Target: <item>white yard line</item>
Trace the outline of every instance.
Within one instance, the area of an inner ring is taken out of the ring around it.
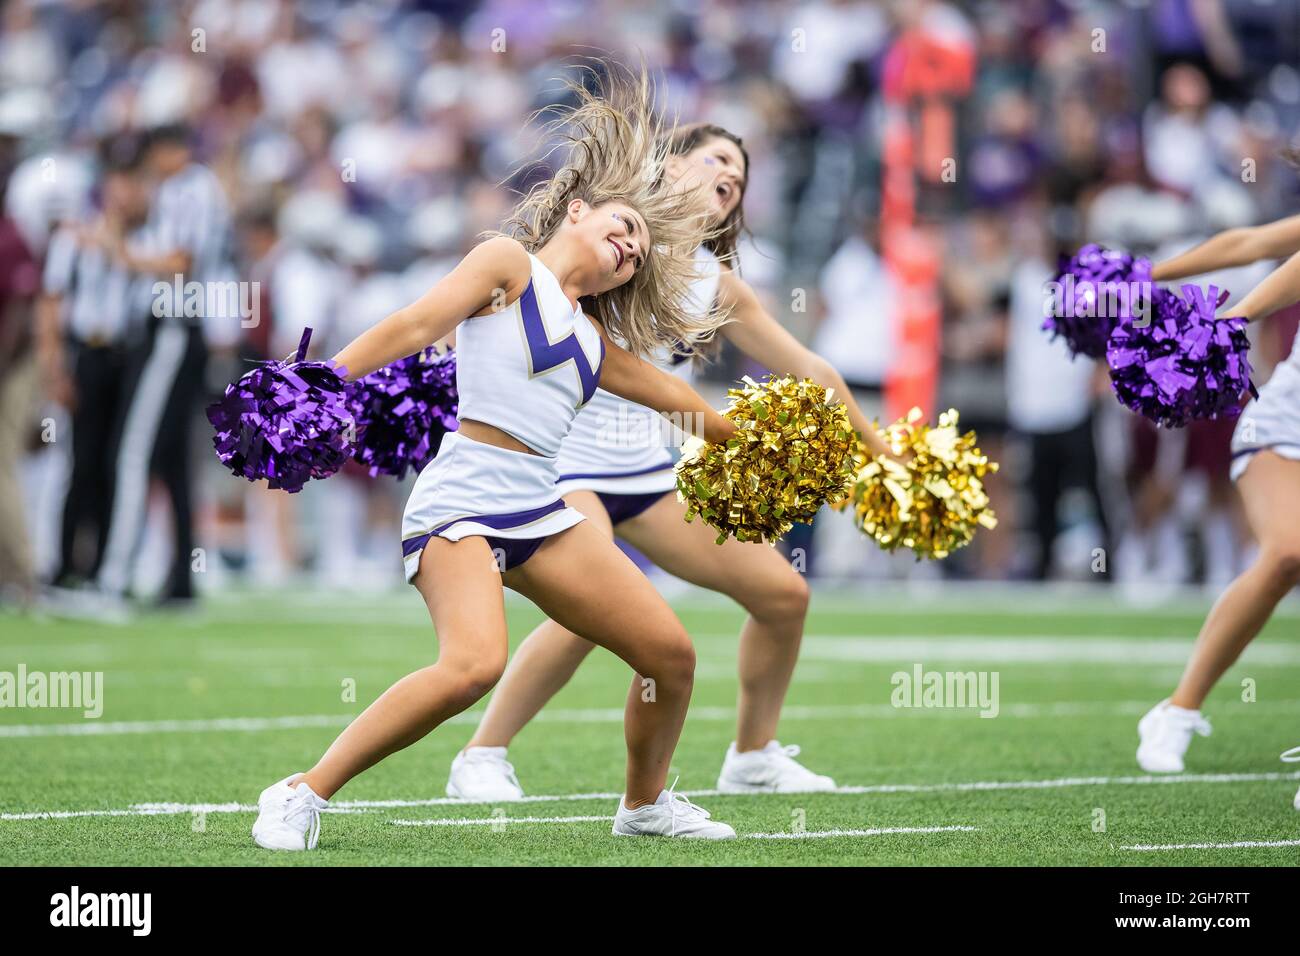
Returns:
[[[254,805],[243,805],[235,803],[217,804],[142,804],[123,809],[110,809],[63,811],[35,811],[0,814],[0,821],[18,821],[96,817],[149,816],[218,813],[255,812],[258,808]]]
[[[952,792],[1057,789],[1098,786],[1151,786],[1207,783],[1211,784],[1300,780],[1300,772],[1271,772],[1267,773],[1241,773],[1079,777],[1038,780],[965,782],[932,784],[886,784],[856,787],[840,787],[834,792],[863,794]]]
[[[1264,773],[1196,774],[1161,776],[1102,776],[1010,781],[985,781],[924,784],[885,784],[839,787],[824,794],[838,795],[1064,789],[1082,787],[1238,783],[1300,780],[1300,771]],[[199,803],[191,804],[159,802],[137,804],[121,809],[31,811],[0,813],[0,821],[12,821],[103,816],[133,816],[253,812],[257,806],[235,803]],[[388,809],[441,806],[484,806],[489,804],[446,797],[415,799],[335,801],[328,809],[333,812],[358,812]],[[526,796],[518,801],[499,801],[492,804],[570,802],[619,799],[618,792],[589,792],[584,793]],[[681,791],[687,798],[732,796],[710,789]],[[787,798],[806,794],[780,794]]]
[[[270,717],[236,717],[178,720],[107,721],[85,720],[74,723],[0,724],[0,739],[78,736],[107,736],[160,733],[181,733],[262,732],[311,728],[331,728],[345,726],[354,716],[347,714],[319,714]],[[787,720],[823,720],[919,718],[977,719],[977,708],[897,708],[888,703],[851,705],[786,705],[781,714]],[[998,715],[1027,719],[1091,716],[1135,716],[1150,710],[1151,700],[1002,704]],[[536,720],[546,723],[583,724],[621,724],[625,715],[622,708],[552,708],[541,711]],[[735,719],[735,708],[728,706],[695,706],[688,712],[689,721],[727,722]],[[1300,700],[1258,702],[1236,713],[1237,717],[1256,713],[1294,713],[1300,711]],[[450,718],[446,723],[476,725],[481,718],[481,711],[469,711]]]
[[[60,659],[74,659],[79,662],[102,662],[111,659],[113,649],[108,642],[66,644],[57,642],[51,642],[40,644],[9,644],[0,642],[0,649],[8,662],[2,669],[12,669],[15,662],[31,659],[46,659],[56,653]]]
[[[1161,588],[1157,596],[1165,600],[1127,601],[1111,590],[1083,585],[1001,584],[997,583],[864,581],[850,582],[813,581],[813,609],[830,613],[870,612],[871,603],[884,595],[912,598],[929,615],[960,617],[994,615],[999,617],[1067,613],[1084,613],[1096,616],[1138,615],[1164,617],[1186,617],[1205,612],[1214,597],[1196,588]],[[363,592],[316,588],[308,580],[273,589],[245,588],[204,595],[205,608],[263,618],[268,611],[281,612],[327,607],[341,611],[385,611],[406,600],[410,589],[394,588],[386,592]],[[675,606],[692,611],[734,611],[736,605],[724,596],[657,577]],[[1284,600],[1275,616],[1300,617],[1300,600]],[[508,593],[510,606],[530,607],[525,600]],[[408,600],[415,615],[422,615],[423,609]]]
[[[929,665],[939,661],[1010,663],[1109,663],[1129,665],[1185,662],[1192,647],[1192,638],[1147,638],[1119,636],[1095,637],[1044,634],[996,637],[974,634],[951,634],[940,636],[883,634],[879,635],[806,635],[800,650],[800,659],[822,661],[919,662]],[[1242,657],[1247,663],[1289,665],[1300,664],[1300,644],[1266,641],[1251,645]]]
[[[1182,665],[1191,651],[1192,637],[1151,638],[1138,635],[1037,634],[992,636],[985,634],[957,632],[923,634],[891,632],[886,633],[806,634],[801,649],[801,661],[843,664],[936,664],[941,662],[1010,664]],[[209,643],[199,650],[194,673],[198,677],[206,664],[255,663],[286,670],[302,661],[309,666],[320,657],[318,647],[251,647],[233,639],[230,643]],[[64,661],[80,670],[90,663],[106,663],[135,648],[89,643],[62,645],[54,641],[46,645],[0,645],[0,654],[13,661]],[[734,674],[734,632],[696,631],[692,636],[704,657],[723,674]],[[1300,666],[1300,644],[1268,640],[1252,644],[1243,655],[1243,662],[1260,666]],[[392,647],[377,659],[399,665],[407,656]],[[373,642],[374,634],[358,637]]]
[[[838,829],[814,831],[758,833],[738,835],[743,839],[788,840],[849,837],[860,837],[897,834],[925,834],[955,832],[976,832],[978,827],[964,825],[919,827],[897,827],[862,829]],[[390,821],[393,825],[415,827],[446,826],[503,826],[509,824],[562,824],[596,822],[612,822],[613,816],[555,816],[551,817],[533,817],[439,818],[416,820],[399,819]]]
[[[613,816],[558,816],[556,817],[509,817],[463,818],[440,818],[417,820],[396,819],[389,822],[395,825],[416,827],[437,826],[463,826],[484,825],[488,826],[523,823],[528,824],[560,824],[594,822],[612,822]]]
[[[1135,845],[1121,846],[1122,850],[1144,852],[1190,850],[1213,850],[1247,848],[1261,848],[1300,847],[1300,840],[1248,840],[1223,843],[1198,843],[1154,845]]]
[[[963,825],[916,827],[897,827],[862,829],[836,829],[820,831],[782,832],[747,834],[739,834],[742,839],[790,840],[841,837],[858,837],[897,834],[922,834],[956,832],[976,832],[978,827]]]
[[[349,715],[326,714],[276,717],[239,717],[184,720],[122,721],[105,721],[87,720],[80,723],[0,725],[0,738],[87,736],[167,733],[258,732],[276,730],[343,726],[353,718]]]

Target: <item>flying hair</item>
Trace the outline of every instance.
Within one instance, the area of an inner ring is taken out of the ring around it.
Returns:
[[[676,124],[667,122],[654,107],[654,87],[643,64],[637,72],[610,61],[596,61],[595,65],[580,67],[580,75],[591,82],[564,81],[572,104],[536,111],[532,121],[545,119],[545,132],[557,142],[541,162],[560,152],[564,161],[549,179],[530,188],[498,233],[513,237],[534,254],[558,233],[573,199],[581,199],[593,207],[616,201],[635,209],[646,223],[650,237],[644,263],[625,284],[582,301],[583,308],[614,338],[634,353],[645,357],[664,347],[691,353],[710,338],[727,317],[715,307],[703,317],[691,311],[689,292],[696,275],[695,250],[716,236],[705,206],[695,192],[676,189],[663,172],[675,140]]]

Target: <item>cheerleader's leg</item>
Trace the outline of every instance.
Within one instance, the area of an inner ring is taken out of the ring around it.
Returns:
[[[515,736],[571,678],[595,645],[548,618],[536,627],[516,649],[477,729],[466,747],[508,747]],[[597,495],[587,491],[576,491],[565,496],[566,503],[585,514],[590,524],[612,541],[613,533],[609,516]]]
[[[314,767],[294,783],[305,781],[318,796],[328,799],[349,780],[392,753],[415,743],[444,721],[472,706],[494,686],[504,669],[508,652],[508,642],[501,573],[486,539],[475,536],[454,542],[433,536],[425,546],[414,583],[427,603],[436,632],[439,650],[436,662],[398,680],[342,732]]]
[[[739,680],[736,750],[740,752],[759,751],[776,738],[781,710],[798,657],[809,600],[809,588],[805,580],[778,551],[764,544],[738,542],[730,537],[721,545],[715,544],[716,532],[699,521],[688,523],[684,520],[684,505],[668,494],[652,507],[619,526],[619,534],[663,570],[696,585],[728,595],[749,613],[741,629],[738,658]]]
[[[1259,542],[1259,553],[1254,563],[1228,587],[1212,609],[1200,633],[1188,664],[1170,703],[1191,710],[1198,710],[1210,690],[1267,622],[1279,601],[1300,582],[1300,463],[1266,450],[1257,452],[1238,482],[1249,522]]]
[[[586,521],[550,537],[527,562],[506,572],[503,579],[507,585],[532,601],[558,625],[616,654],[636,672],[626,701],[624,726],[628,755],[625,806],[629,811],[657,801],[664,789],[668,770],[682,728],[693,687],[695,654],[689,635],[666,602],[636,565],[602,532]]]

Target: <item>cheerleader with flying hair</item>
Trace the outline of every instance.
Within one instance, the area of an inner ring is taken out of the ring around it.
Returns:
[[[794,761],[798,746],[783,746],[776,740],[779,717],[797,659],[809,600],[807,582],[780,553],[767,545],[730,539],[716,546],[716,533],[704,524],[685,522],[685,505],[676,499],[673,463],[650,410],[629,403],[605,390],[598,390],[560,446],[560,489],[569,507],[587,515],[591,526],[631,544],[661,569],[692,583],[730,596],[748,612],[739,641],[740,683],[736,737],[724,756],[717,787],[724,792],[796,792],[834,789],[835,782]],[[875,454],[889,450],[830,363],[803,346],[764,309],[752,288],[735,271],[736,242],[743,228],[743,200],[749,176],[749,157],[740,138],[719,126],[699,124],[681,128],[670,140],[666,171],[680,193],[698,195],[707,206],[718,231],[696,251],[696,272],[686,307],[703,322],[717,309],[729,316],[719,332],[744,354],[769,370],[814,380],[846,403],[851,423]],[[471,741],[453,761],[446,791],[448,795],[473,800],[512,800],[524,795],[506,751],[514,737],[568,681],[594,645],[554,618],[538,626],[517,649]],[[663,369],[681,372],[691,366],[681,355],[662,349],[654,359]]]
[[[647,579],[596,525],[562,500],[556,489],[561,440],[600,382],[609,391],[661,412],[702,420],[705,440],[725,442],[735,430],[686,383],[639,358],[675,341],[699,342],[722,321],[722,313],[688,314],[684,305],[693,275],[692,251],[709,233],[694,194],[663,187],[666,132],[654,114],[649,80],[613,71],[599,97],[572,85],[579,102],[556,123],[570,141],[567,162],[550,181],[534,186],[501,233],[481,243],[419,300],[380,321],[334,356],[353,380],[456,333],[460,430],[445,436],[437,456],[419,475],[403,515],[405,574],[427,603],[440,647],[436,662],[399,679],[347,727],[309,771],[291,774],[262,792],[253,837],[266,849],[302,850],[316,847],[322,808],[349,780],[480,700],[499,681],[508,653],[503,587],[526,596],[560,625],[615,653],[635,671],[625,710],[626,784],[612,830],[617,835],[731,838],[736,833],[664,784],[692,691],[695,656],[689,635]]]
[[[1207,617],[1179,683],[1170,698],[1156,705],[1139,723],[1138,764],[1148,772],[1172,773],[1184,770],[1184,758],[1194,735],[1209,736],[1211,728],[1200,709],[1211,689],[1265,625],[1280,600],[1300,583],[1300,341],[1298,337],[1288,357],[1275,368],[1271,377],[1241,413],[1233,435],[1231,476],[1237,485],[1260,550],[1253,564],[1228,586]],[[1287,260],[1236,304],[1220,310],[1220,314],[1256,321],[1300,301],[1300,218],[1300,214],[1262,226],[1226,230],[1187,252],[1152,267],[1153,280],[1168,281],[1266,260]],[[1300,757],[1300,748],[1283,756],[1285,760]],[[1300,809],[1299,792],[1294,803]]]

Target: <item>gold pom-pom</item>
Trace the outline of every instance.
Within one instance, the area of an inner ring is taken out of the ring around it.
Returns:
[[[857,441],[842,402],[832,402],[830,392],[812,381],[770,376],[761,384],[745,376],[744,386],[729,390],[729,406],[723,414],[737,426],[737,434],[724,445],[689,439],[676,468],[678,498],[687,504],[687,521],[698,516],[720,532],[717,544],[732,536],[738,540],[775,542],[796,522],[809,522],[823,504],[844,498],[853,477],[852,451]]]
[[[866,444],[859,439],[855,443],[849,454],[850,461],[849,466],[853,477],[849,492],[843,497],[837,500],[828,502],[829,507],[835,511],[841,512],[852,505],[854,501],[853,490],[857,483],[857,478],[865,467],[872,461],[873,454]]]
[[[888,427],[883,434],[893,453],[907,460],[906,464],[885,456],[872,457],[859,469],[850,494],[856,523],[884,549],[892,552],[901,546],[913,550],[918,556],[940,559],[969,543],[978,527],[994,528],[997,522],[981,479],[999,468],[978,449],[974,431],[958,434],[958,411],[950,410],[940,416],[937,428],[920,423],[921,411],[914,407],[907,417]]]

